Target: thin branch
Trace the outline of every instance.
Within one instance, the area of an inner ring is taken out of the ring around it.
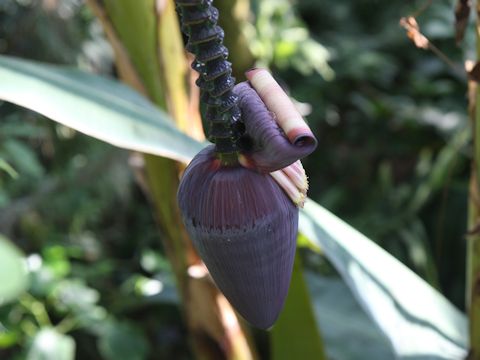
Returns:
[[[409,16],[416,18],[420,16],[423,13],[432,5],[433,1],[434,0],[427,0],[423,5],[412,14]]]

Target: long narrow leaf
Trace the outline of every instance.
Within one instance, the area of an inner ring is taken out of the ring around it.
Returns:
[[[330,274],[328,275],[306,270],[304,276],[309,290],[317,321],[320,326],[326,353],[327,359],[360,360],[370,359],[374,360],[389,359],[396,359],[391,343],[385,335],[371,319],[366,314],[362,309],[343,280],[337,276]]]
[[[439,293],[404,265],[363,235],[313,201],[309,200],[301,214],[300,221],[300,231],[319,246],[341,275],[363,308],[389,338],[398,357],[444,359],[461,359],[466,356],[467,340],[467,324],[465,316],[450,303]]]
[[[0,55],[0,99],[28,108],[56,121],[81,132],[119,147],[162,156],[185,162],[189,161],[203,146],[177,130],[166,114],[130,88],[115,81],[83,72],[73,68],[63,68]]]

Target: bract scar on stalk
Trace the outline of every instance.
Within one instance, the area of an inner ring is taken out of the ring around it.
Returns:
[[[197,57],[191,66],[200,73],[197,83],[202,93],[201,99],[206,105],[205,117],[209,124],[209,140],[214,143],[197,154],[187,168],[181,180],[177,196],[184,223],[195,246],[216,284],[239,313],[254,326],[267,330],[273,325],[283,306],[288,290],[293,266],[298,226],[298,206],[303,206],[308,186],[307,178],[299,159],[311,153],[316,147],[316,139],[286,94],[266,69],[256,69],[246,73],[249,81],[236,85],[231,73],[231,64],[227,61],[228,51],[223,45],[223,30],[217,25],[218,11],[212,4],[212,0],[176,0],[177,9],[181,17],[182,29],[188,38],[187,49]]]

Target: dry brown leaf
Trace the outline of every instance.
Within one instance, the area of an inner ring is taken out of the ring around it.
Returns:
[[[474,81],[478,83],[479,81],[480,83],[480,62],[473,63],[472,61],[468,61],[470,62],[466,62],[465,66],[469,79]]]
[[[473,79],[480,77],[479,70],[479,66],[474,72],[473,70],[478,63],[471,60],[466,60],[464,65],[465,71],[468,77],[468,90],[467,94],[468,98],[468,111],[469,117],[473,122],[475,111],[475,105],[477,93],[477,84],[478,80]]]
[[[424,49],[429,49],[429,42],[427,38],[420,32],[420,29],[416,20],[414,17],[410,16],[411,17],[404,17],[400,19],[400,24],[407,32],[407,36],[412,40],[416,47]]]
[[[458,0],[455,9],[455,36],[457,45],[460,44],[464,37],[465,31],[468,24],[469,17],[471,8],[471,0]]]

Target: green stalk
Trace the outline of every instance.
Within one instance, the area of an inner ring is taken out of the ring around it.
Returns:
[[[238,97],[232,92],[235,82],[228,60],[228,52],[225,48],[212,59],[211,53],[220,47],[223,47],[224,31],[218,24],[217,17],[210,16],[215,9],[211,1],[202,0],[195,3],[176,0],[177,9],[180,15],[182,32],[188,38],[187,47],[188,51],[195,55],[195,60],[191,66],[199,73],[198,85],[201,89],[202,99],[206,107],[205,118],[209,123],[209,130],[208,139],[215,144],[215,152],[221,163],[225,166],[238,166],[238,141],[242,134],[238,125],[241,121]],[[192,22],[192,15],[195,19],[200,13],[205,16]],[[217,71],[223,69],[222,73]]]
[[[188,94],[196,92],[188,88],[191,78],[173,0],[158,1],[154,0],[135,1],[131,0],[88,0],[89,4],[101,21],[107,35],[115,51],[117,67],[122,79],[147,96],[160,107],[168,111],[179,127],[198,139],[202,124],[197,110]],[[173,161],[148,154],[145,158],[146,178],[162,232],[167,255],[172,266],[182,301],[183,309],[196,358],[201,359],[221,358],[230,359],[255,359],[256,355],[244,331],[232,318],[236,320],[235,314],[226,300],[207,277],[190,277],[187,270],[192,266],[198,265],[200,261],[184,228],[176,200],[176,196],[181,166]]]
[[[468,226],[469,230],[469,235],[467,238],[467,273],[466,296],[467,309],[469,318],[469,323],[470,345],[469,360],[480,360],[480,196],[480,185],[479,180],[480,166],[480,89],[477,84],[471,83],[470,86],[475,86],[475,104],[470,104],[470,109],[474,109],[470,114],[472,121],[472,129],[474,145],[474,150],[471,179],[470,181],[469,208]],[[476,33],[477,31],[477,59],[480,59],[480,19],[477,15]],[[477,1],[477,14],[480,10],[480,2]]]
[[[287,360],[291,359],[314,360],[322,360],[326,359],[323,342],[321,336],[315,317],[308,290],[303,274],[303,268],[300,256],[297,252],[295,260],[291,284],[284,308],[272,331],[271,342],[271,346],[272,360]]]
[[[216,0],[215,5],[219,10],[221,15],[219,19],[219,24],[225,31],[224,45],[229,49],[229,57],[234,61],[233,68],[233,74],[238,82],[245,80],[244,72],[253,66],[255,60],[248,46],[248,40],[243,30],[244,24],[249,21],[251,16],[249,0]]]

